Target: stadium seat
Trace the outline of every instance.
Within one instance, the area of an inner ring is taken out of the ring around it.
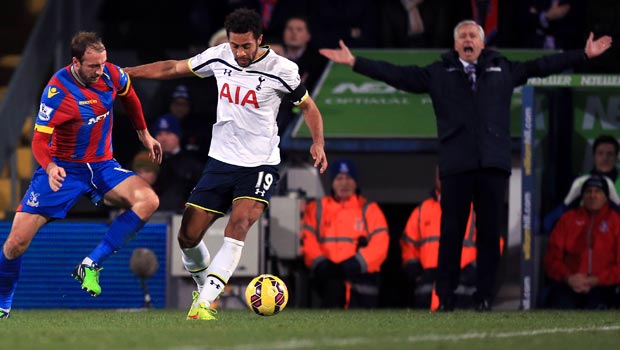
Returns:
[[[10,210],[14,210],[14,208],[11,208],[11,180],[7,178],[2,178],[0,181],[0,220],[5,216],[5,211]],[[17,191],[18,195],[20,193],[18,187]]]
[[[34,169],[34,162],[31,150],[31,148],[27,146],[17,147],[16,153],[17,171],[17,175],[19,179],[28,179],[32,176]]]

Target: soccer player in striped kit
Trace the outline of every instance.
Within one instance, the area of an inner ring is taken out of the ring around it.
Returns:
[[[113,121],[113,106],[115,98],[119,96],[143,145],[148,151],[153,162],[161,163],[161,145],[148,132],[140,102],[126,73],[116,65],[107,62],[106,49],[98,36],[91,32],[78,32],[71,41],[72,63],[56,72],[44,89],[34,130],[32,149],[34,157],[40,165],[33,175],[31,183],[17,210],[9,235],[0,254],[0,318],[8,318],[21,267],[21,257],[39,229],[49,221],[63,218],[81,195],[88,195],[95,204],[101,201],[126,210],[114,220],[98,246],[75,267],[73,275],[87,292],[94,296],[100,295],[99,274],[103,260],[117,251],[139,231],[159,205],[158,197],[146,182],[130,170],[123,169],[113,157],[111,136]]]
[[[289,98],[302,110],[313,140],[310,150],[315,166],[323,173],[328,166],[324,148],[323,124],[321,115],[316,105],[301,82],[297,65],[291,61],[278,55],[267,47],[261,47],[262,38],[262,25],[259,14],[249,9],[238,9],[229,14],[225,22],[229,42],[211,48],[189,59],[162,61],[125,69],[134,78],[169,79],[195,75],[199,77],[215,76],[218,85],[219,99],[217,110],[217,121],[214,125],[208,161],[202,177],[188,199],[178,235],[184,265],[197,283],[198,292],[194,292],[194,300],[186,319],[214,320],[216,311],[210,306],[222,291],[238,264],[248,230],[260,216],[266,207],[279,179],[277,166],[280,162],[278,129],[276,119],[282,98]],[[226,214],[232,206],[230,219],[225,229],[224,243],[212,260],[205,244],[202,240],[205,233],[215,220]]]

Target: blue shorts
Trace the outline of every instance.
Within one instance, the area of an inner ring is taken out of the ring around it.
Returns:
[[[231,207],[234,200],[245,198],[263,202],[267,205],[270,198],[274,192],[279,178],[278,167],[270,165],[263,165],[255,167],[244,167],[228,164],[212,158],[208,158],[207,164],[200,180],[190,194],[187,204],[196,207],[223,215],[225,215]]]
[[[123,168],[115,159],[105,161],[89,163],[81,163],[61,161],[54,161],[57,165],[65,169],[66,175],[61,188],[56,192],[52,191],[49,185],[48,175],[43,168],[38,167],[33,176],[29,187],[17,210],[17,211],[35,214],[58,219],[65,218],[68,211],[82,195],[88,195],[96,205],[107,192],[129,177],[136,174],[131,171]]]

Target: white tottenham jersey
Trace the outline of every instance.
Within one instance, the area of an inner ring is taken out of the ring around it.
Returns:
[[[208,49],[188,60],[189,69],[200,77],[216,76],[218,88],[217,120],[213,127],[212,139],[209,156],[226,163],[247,167],[253,167],[266,164],[275,165],[280,164],[279,138],[276,119],[282,98],[291,98],[297,106],[308,96],[304,86],[300,82],[298,67],[295,63],[269,50],[261,57],[244,68],[239,66],[235,60],[229,45],[225,43]]]

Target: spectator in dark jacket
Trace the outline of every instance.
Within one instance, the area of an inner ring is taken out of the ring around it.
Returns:
[[[588,174],[578,177],[574,179],[570,189],[562,203],[545,216],[543,223],[543,232],[549,235],[557,221],[566,211],[579,205],[581,200],[581,189],[583,184],[590,175],[600,175],[606,177],[613,186],[610,186],[610,205],[615,211],[620,211],[620,198],[618,195],[620,192],[620,178],[618,175],[617,161],[620,150],[620,145],[615,137],[610,135],[601,135],[595,139],[592,147],[593,167]]]
[[[507,181],[511,167],[510,154],[511,144],[509,130],[510,102],[514,87],[525,84],[529,77],[550,75],[561,71],[586,60],[600,55],[611,46],[611,37],[604,36],[595,41],[591,33],[584,50],[576,50],[524,62],[512,62],[495,51],[484,49],[484,30],[472,20],[459,22],[454,30],[454,49],[442,55],[441,60],[425,67],[411,66],[398,66],[388,63],[353,56],[345,44],[340,40],[340,49],[320,49],[321,53],[335,62],[352,66],[354,71],[385,82],[404,91],[430,94],[436,115],[439,144],[438,148],[440,177],[442,183],[441,200],[442,218],[436,289],[440,300],[439,311],[453,311],[455,303],[454,290],[458,287],[462,244],[472,200],[477,214],[477,288],[474,298],[477,310],[484,311],[489,310],[496,279],[496,270],[500,255],[500,221]]]
[[[158,119],[155,125],[154,134],[156,138],[162,145],[163,159],[156,182],[153,186],[160,199],[160,203],[159,210],[181,213],[185,207],[185,203],[191,191],[200,178],[204,164],[181,148],[180,142],[182,134],[179,120],[172,114],[166,114]]]

